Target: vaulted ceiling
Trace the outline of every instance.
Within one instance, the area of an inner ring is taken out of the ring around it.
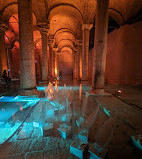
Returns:
[[[80,39],[82,35],[82,30],[81,28],[83,23],[95,24],[96,6],[96,0],[32,0],[33,14],[33,26],[35,46],[37,42],[41,46],[40,41],[41,37],[38,29],[42,24],[48,28],[49,28],[48,35],[52,35],[54,38],[54,45],[61,50],[69,47],[73,49],[76,43],[76,39]],[[132,22],[141,18],[142,12],[142,0],[110,0],[109,7],[109,25],[113,25],[115,21],[115,23],[119,26]],[[18,27],[18,9],[17,0],[0,0],[0,27],[3,23],[9,28],[6,32],[5,38],[7,46],[14,45],[16,41],[18,41],[19,32]]]

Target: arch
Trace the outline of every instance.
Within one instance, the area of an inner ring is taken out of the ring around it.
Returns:
[[[49,8],[47,15],[48,18],[50,13],[54,8],[61,6],[68,6],[72,7],[77,10],[80,14],[82,18],[82,22],[83,20],[83,16],[81,12],[78,8],[71,4],[67,3],[58,3],[60,4],[56,4]]]
[[[74,35],[75,37],[76,35],[74,31],[73,31],[69,28],[60,28],[57,30],[56,31],[54,34],[54,37],[56,35],[58,31],[60,31],[64,29],[65,30],[65,29],[69,31],[62,31],[63,32],[68,32]]]
[[[118,14],[121,18],[124,25],[125,21],[125,20],[121,12],[114,8],[109,8],[109,10],[111,10]]]
[[[67,47],[71,49],[73,54],[74,49],[70,46],[70,45],[65,45],[61,47],[60,50],[60,51],[65,47]]]
[[[3,13],[7,7],[9,7],[11,5],[17,4],[18,6],[18,3],[16,2],[12,2],[3,7],[2,11],[1,9],[2,15]]]
[[[69,42],[73,43],[74,47],[75,46],[75,42],[70,39],[62,39],[55,45],[59,46],[57,45],[62,41],[71,41]]]

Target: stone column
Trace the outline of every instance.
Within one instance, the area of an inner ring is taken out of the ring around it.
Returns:
[[[78,55],[77,60],[77,66],[78,64],[77,69],[77,80],[80,80],[82,77],[82,43],[83,42],[79,41],[77,43],[77,57]]]
[[[49,71],[49,76],[52,77],[52,47],[49,43],[49,56],[48,63],[49,61],[49,66],[48,73]]]
[[[83,81],[87,81],[88,79],[88,63],[89,49],[89,39],[90,29],[91,29],[93,25],[91,24],[83,24],[82,26],[83,34],[83,38],[82,53],[82,79]]]
[[[5,45],[5,41],[4,36],[5,32],[3,29],[2,31],[0,26],[0,77],[2,76],[3,72],[3,70],[7,70],[6,71],[8,75],[8,70],[7,55]]]
[[[52,54],[52,76],[54,79],[55,75],[55,51],[53,49]]]
[[[55,77],[56,79],[59,75],[59,63],[58,65],[59,61],[58,52],[58,48],[54,48],[55,58]]]
[[[7,47],[6,49],[7,53],[7,57],[8,69],[8,74],[10,78],[12,75],[11,70],[12,72],[12,54],[10,49],[12,49]]]
[[[34,53],[33,36],[33,31],[32,8],[32,0],[18,0],[18,7],[19,25],[19,31],[20,49],[20,81],[21,89],[30,90],[36,88],[36,84],[35,69],[35,57]]]
[[[40,30],[42,42],[42,81],[47,81],[48,79],[48,61],[47,46],[47,33],[42,30]]]
[[[49,72],[49,76],[52,77],[53,77],[53,47],[54,37],[55,36],[52,35],[48,36],[48,40],[49,52],[49,61],[48,59],[49,65],[49,70],[48,68]]]
[[[75,69],[75,52],[73,50],[73,79],[75,79],[76,70]]]
[[[105,72],[106,54],[107,37],[108,27],[108,14],[109,0],[98,0],[97,3],[97,11],[96,15],[95,30],[94,50],[93,68],[92,83],[92,88],[95,89],[104,90],[105,77]]]
[[[78,52],[76,50],[75,57],[75,79],[77,79],[78,66]]]

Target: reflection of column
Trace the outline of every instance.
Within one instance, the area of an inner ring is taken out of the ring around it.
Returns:
[[[93,67],[92,84],[93,89],[104,89],[104,83],[105,77],[104,79],[105,71],[106,53],[107,36],[108,24],[108,14],[109,0],[100,0],[98,1],[97,2],[97,6],[96,21],[95,26],[96,24],[95,30],[94,51]]]
[[[5,45],[4,32],[4,30],[0,30],[0,77],[2,74],[4,69],[5,70],[6,70],[8,74],[8,70],[7,57]]]
[[[35,67],[35,58],[34,53],[33,36],[33,31],[32,8],[32,0],[18,0],[18,7],[19,25],[19,31],[20,49],[20,84],[22,89],[32,89],[36,87]]]
[[[80,80],[82,77],[82,42],[80,41],[78,41],[77,46],[77,57],[78,55],[77,60],[78,60],[77,63],[78,67],[77,65],[77,80]]]
[[[47,46],[47,36],[46,32],[45,32],[41,30],[40,34],[41,32],[42,46],[42,81],[44,81],[48,80],[48,61]]]
[[[88,63],[89,49],[89,39],[90,29],[91,29],[93,25],[91,24],[83,24],[82,26],[83,34],[83,38],[82,53],[82,80],[88,80]]]

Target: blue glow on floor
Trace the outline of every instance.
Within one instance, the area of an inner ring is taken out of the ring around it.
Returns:
[[[34,106],[41,98],[35,97],[22,96],[18,95],[19,96],[1,96],[0,99],[1,107],[0,124],[0,144],[1,144],[7,140],[17,129],[21,124],[21,122],[16,122],[9,124],[11,123],[7,122],[9,120],[7,119],[13,118],[18,110],[23,111],[25,108]]]
[[[68,90],[71,90],[73,88],[76,92],[76,90],[80,90],[80,87],[78,86],[66,86],[67,91]],[[45,86],[37,86],[37,90],[40,91],[45,91]],[[82,89],[84,91],[88,91],[92,88],[89,86],[83,86]],[[59,86],[59,90],[65,89],[64,88],[64,86]]]
[[[0,98],[0,102],[25,102],[32,101],[30,102],[34,101],[38,102],[41,98],[33,97],[21,96],[19,95],[15,97],[13,96],[3,96]]]
[[[103,108],[104,113],[108,116],[110,117],[111,115],[110,116],[110,111],[109,111],[105,108]]]

